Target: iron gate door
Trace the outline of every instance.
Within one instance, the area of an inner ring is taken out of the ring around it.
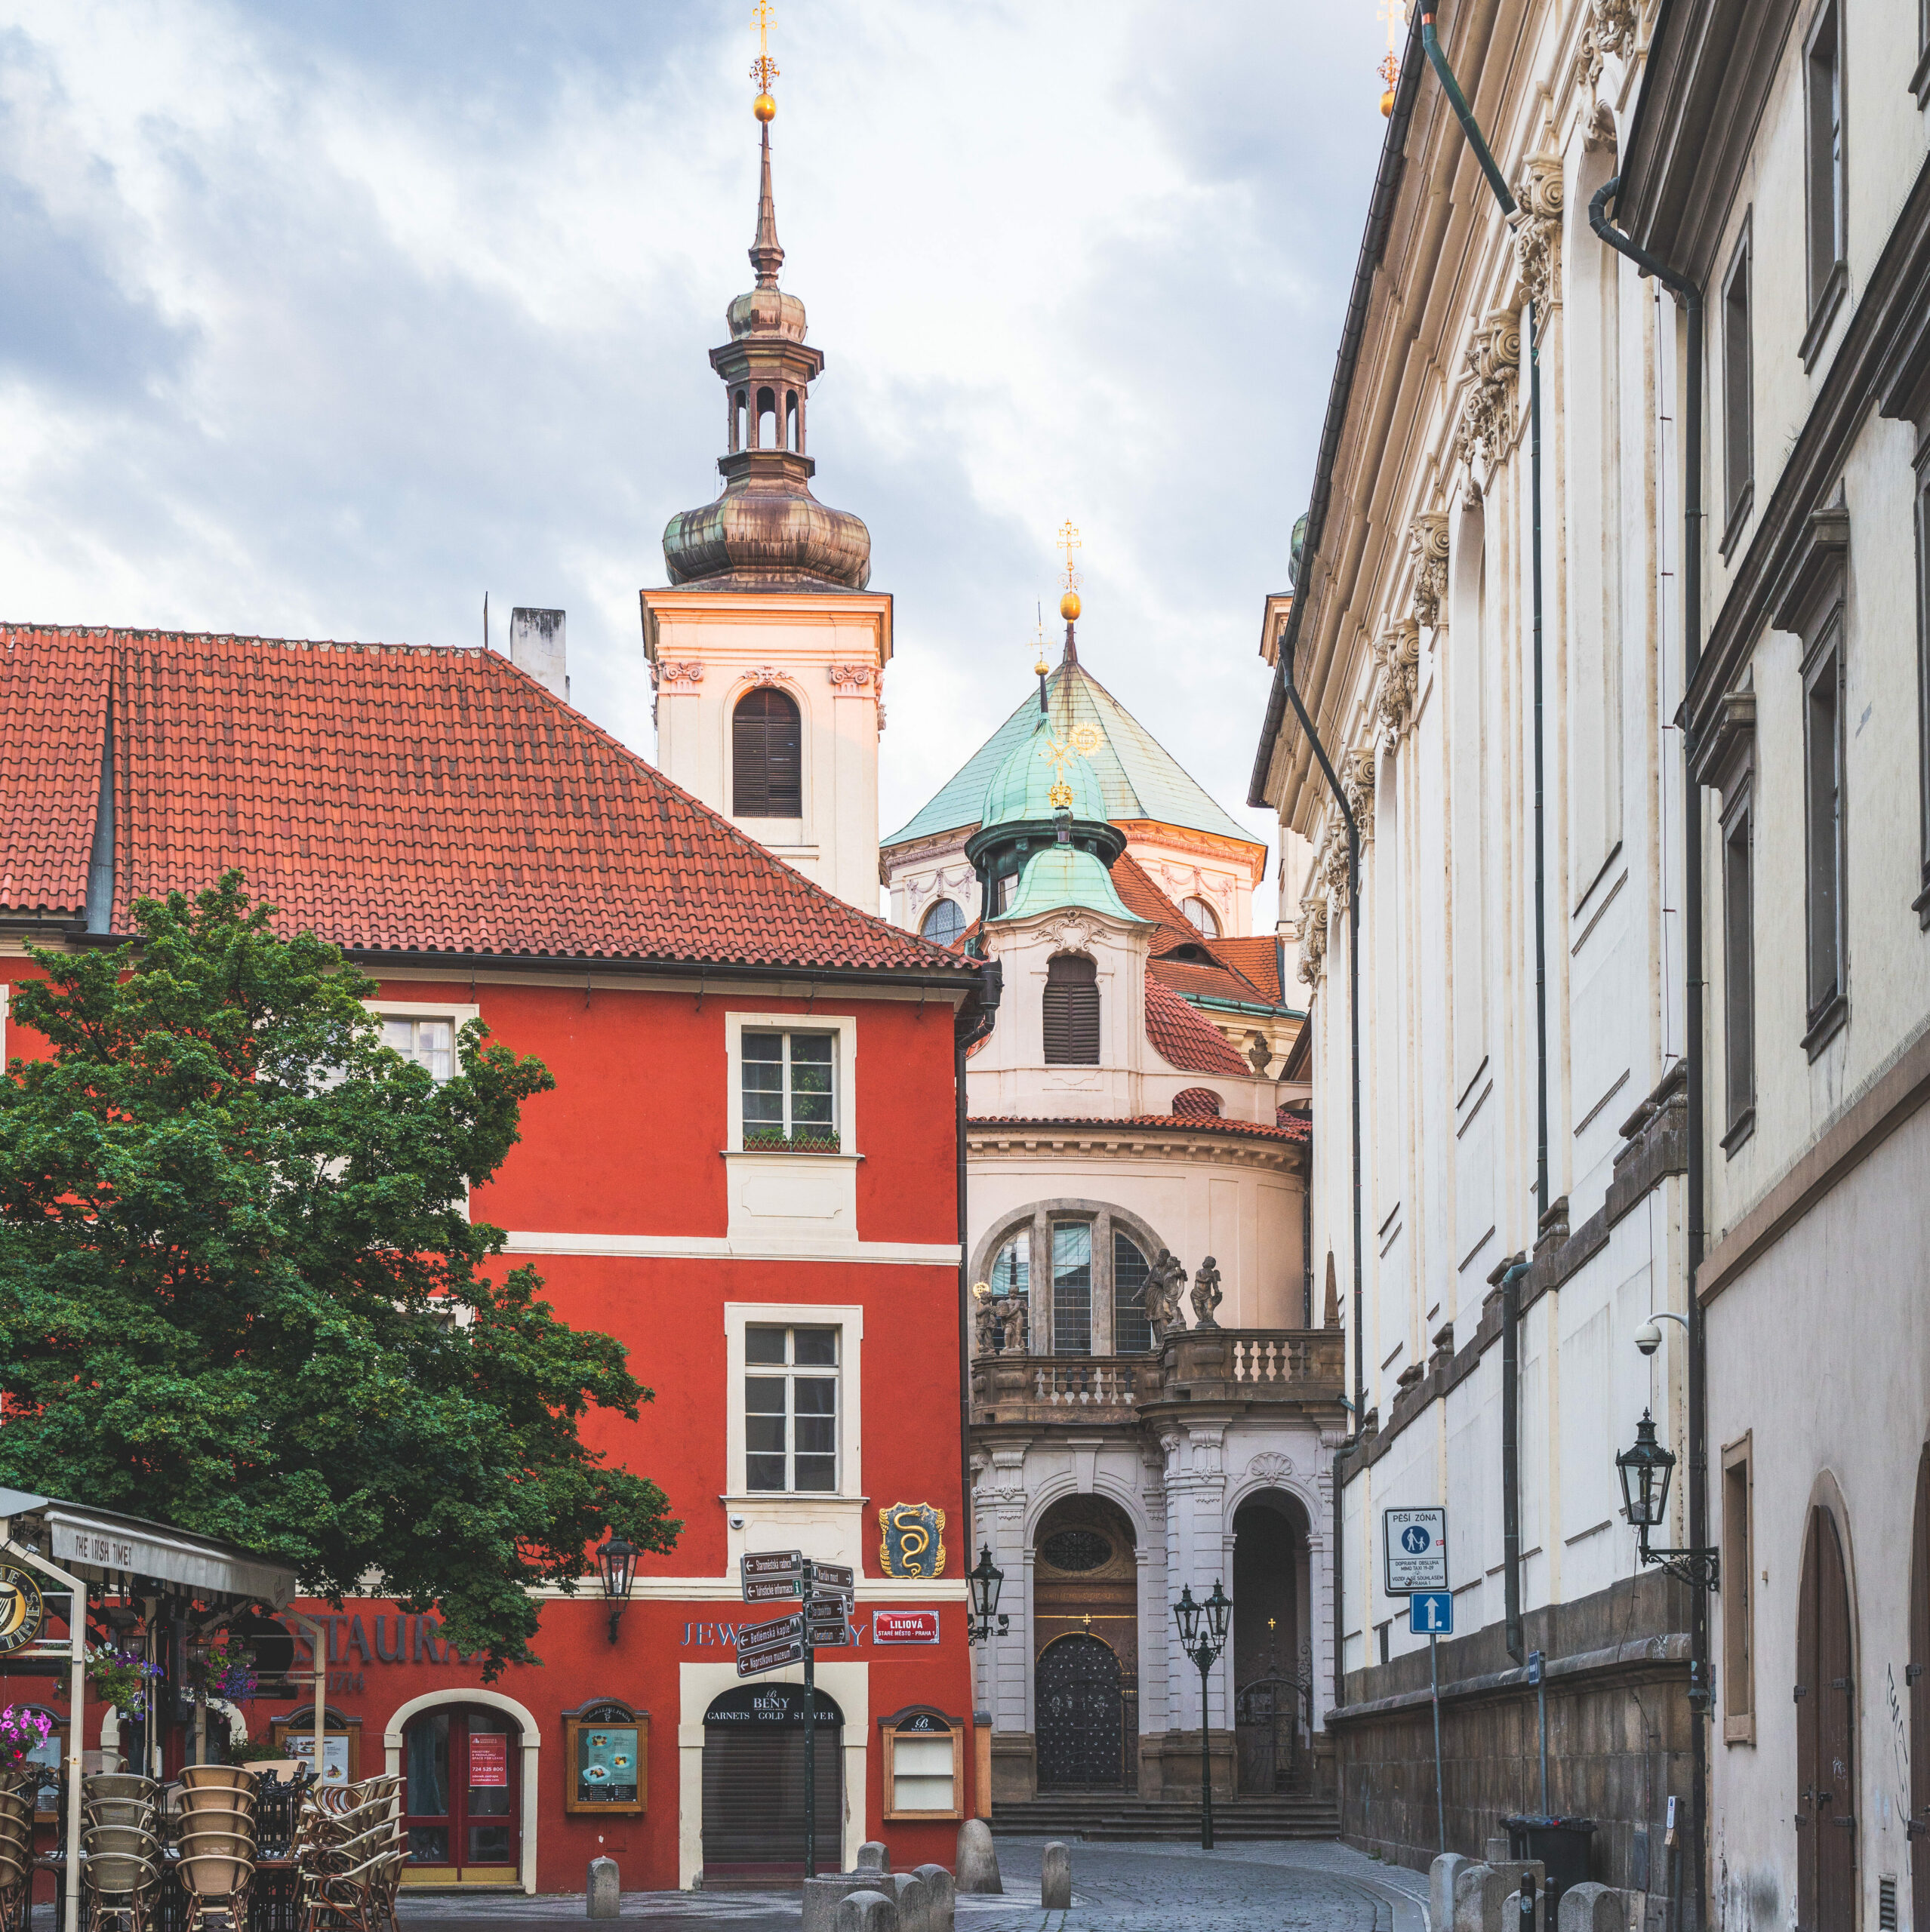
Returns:
[[[1298,1677],[1273,1675],[1251,1682],[1236,1690],[1235,1718],[1238,1788],[1244,1794],[1270,1795],[1291,1789],[1300,1769],[1300,1730],[1306,1688]]]
[[[1125,1730],[1122,1674],[1116,1654],[1104,1641],[1087,1635],[1072,1634],[1057,1638],[1043,1651],[1036,1666],[1035,1704],[1039,1787],[1120,1786],[1124,1782]]]

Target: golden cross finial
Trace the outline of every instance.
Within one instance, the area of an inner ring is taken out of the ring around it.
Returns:
[[[1042,603],[1039,607],[1036,641],[1036,659],[1033,674],[1043,678],[1048,673],[1049,667],[1047,660],[1047,648],[1043,628]]]
[[[1073,559],[1073,552],[1082,547],[1080,533],[1069,520],[1062,525],[1056,544],[1065,554],[1065,587],[1069,591],[1076,591],[1080,580]]]
[[[768,33],[771,17],[771,0],[756,0],[751,18],[759,32],[759,51],[750,70],[750,75],[759,88],[759,105],[769,101],[771,84],[778,77],[779,69],[768,54]],[[759,118],[768,120],[769,114],[759,111]]]
[[[1270,1632],[1274,1632],[1276,1628],[1276,1620],[1270,1617],[1267,1620],[1267,1625]]]

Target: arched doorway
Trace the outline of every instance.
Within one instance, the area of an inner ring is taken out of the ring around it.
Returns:
[[[1237,1786],[1241,1792],[1270,1795],[1297,1789],[1308,1774],[1312,1720],[1312,1662],[1305,1590],[1308,1575],[1307,1520],[1298,1500],[1280,1492],[1269,1492],[1243,1503],[1234,1517],[1233,1661]]]
[[[765,1683],[728,1689],[713,1700],[706,1712],[702,1782],[703,1881],[709,1886],[729,1881],[796,1879],[804,1871],[805,1731],[803,1687],[793,1683]],[[843,1715],[836,1701],[820,1687],[814,1690],[814,1804],[817,1854],[820,1870],[836,1871],[842,1864],[844,1798],[842,1776]]]
[[[1137,1571],[1132,1525],[1122,1511],[1100,1497],[1082,1496],[1062,1499],[1045,1512],[1035,1537],[1034,1592],[1034,1727],[1040,1789],[1137,1788]]]
[[[500,1709],[479,1705],[447,1704],[419,1712],[404,1727],[402,1748],[408,1883],[510,1884],[517,1881],[521,1850],[522,1726]]]
[[[1799,1607],[1796,1685],[1797,1758],[1798,1925],[1802,1932],[1855,1932],[1857,1851],[1854,1664],[1847,1574],[1836,1521],[1829,1509],[1812,1506],[1805,1538]]]

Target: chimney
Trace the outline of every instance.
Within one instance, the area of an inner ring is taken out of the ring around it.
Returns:
[[[562,610],[515,607],[511,615],[509,654],[511,661],[566,703],[570,697],[570,681],[566,673],[565,612]]]

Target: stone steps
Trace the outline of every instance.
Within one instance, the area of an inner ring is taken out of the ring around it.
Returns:
[[[1051,1794],[1029,1801],[995,1804],[990,1826],[995,1835],[1073,1838],[1097,1841],[1187,1841],[1197,1838],[1202,1825],[1197,1798],[1140,1799],[1131,1794]],[[1216,1798],[1213,1809],[1215,1838],[1233,1841],[1332,1838],[1338,1836],[1337,1814],[1333,1803],[1311,1795]]]

